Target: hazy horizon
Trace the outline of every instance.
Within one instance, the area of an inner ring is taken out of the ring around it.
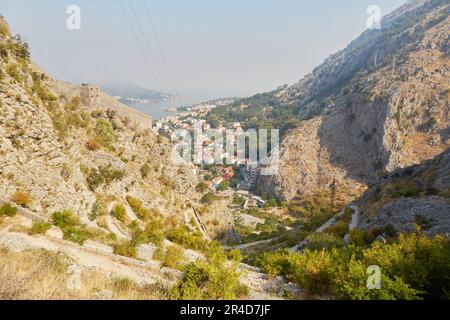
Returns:
[[[365,30],[368,16],[366,10],[369,5],[379,5],[384,16],[407,1],[403,0],[352,1],[348,0],[339,1],[323,0],[314,2],[287,0],[212,1],[198,0],[186,2],[179,0],[159,1],[155,0],[117,1],[96,0],[62,1],[41,0],[39,7],[32,6],[30,0],[3,0],[0,6],[0,13],[4,15],[14,32],[21,34],[30,45],[33,60],[55,78],[76,83],[87,82],[102,85],[133,85],[153,90],[190,96],[196,95],[208,97],[233,96],[246,96],[274,89],[281,85],[295,83],[331,54],[343,48]],[[69,30],[66,26],[67,15],[66,10],[69,5],[78,5],[81,10],[81,30]]]

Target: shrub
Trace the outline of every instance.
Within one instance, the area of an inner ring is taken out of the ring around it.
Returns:
[[[208,191],[208,186],[205,182],[202,182],[198,183],[196,187],[196,191],[199,193],[204,193],[207,189]]]
[[[448,266],[450,262],[450,239],[446,237],[436,237],[431,239],[420,234],[412,234],[408,235],[400,235],[398,239],[391,243],[376,242],[366,249],[353,246],[317,251],[306,250],[300,254],[285,250],[272,253],[264,253],[256,259],[256,264],[271,276],[284,275],[288,280],[293,281],[312,294],[331,295],[339,299],[420,299],[424,298],[441,299],[448,299],[448,291],[450,287],[450,279],[448,275]],[[367,266],[376,265],[382,269],[382,283],[381,290],[370,290],[366,288],[367,278]]]
[[[69,226],[62,229],[63,233],[63,236],[65,240],[71,241],[80,245],[83,245],[85,241],[92,237],[92,234],[87,230],[81,227],[73,226]]]
[[[52,221],[54,225],[59,227],[63,233],[63,239],[74,242],[80,245],[84,244],[85,241],[92,237],[92,233],[88,230],[81,226],[80,227],[80,222],[78,218],[74,216],[71,211],[61,211],[57,212],[52,215]]]
[[[136,258],[137,254],[137,250],[135,245],[130,242],[126,242],[128,243],[116,244],[114,247],[114,254],[122,256],[124,256],[132,258]]]
[[[176,269],[180,268],[181,265],[184,257],[184,251],[181,249],[175,246],[170,246],[167,250],[165,254],[163,262],[163,266],[169,268]]]
[[[336,248],[344,246],[344,242],[342,239],[331,234],[323,233],[314,233],[308,237],[308,242],[307,247],[311,250],[316,250],[329,249]]]
[[[219,190],[217,191],[221,191],[221,192],[226,190],[228,189],[230,185],[228,181],[222,181],[219,185],[217,189]]]
[[[104,146],[111,147],[115,140],[114,130],[112,125],[110,122],[103,119],[98,119],[96,123],[96,133],[99,140]]]
[[[150,173],[151,169],[149,165],[147,164],[149,163],[145,163],[140,169],[140,171],[142,178],[146,179]]]
[[[114,217],[119,221],[123,223],[126,223],[126,219],[127,219],[125,207],[121,204],[117,204],[113,209],[111,213],[113,217]]]
[[[99,187],[104,184],[109,186],[113,181],[117,180],[121,180],[125,177],[125,172],[121,170],[116,170],[110,165],[100,167],[99,169],[91,169],[87,178],[87,182],[91,191],[95,191]]]
[[[244,197],[240,196],[238,196],[234,195],[233,200],[233,204],[243,207],[246,201]]]
[[[192,233],[186,226],[182,226],[171,230],[167,233],[167,239],[185,248],[196,250],[204,250],[207,244],[204,240],[201,234],[198,232]]]
[[[367,244],[365,240],[365,234],[363,230],[357,229],[353,229],[355,230],[350,231],[350,244],[352,244],[356,246],[364,246]]]
[[[245,298],[248,294],[248,290],[246,286],[240,284],[239,279],[240,274],[238,270],[237,263],[233,262],[225,264],[226,260],[226,255],[220,247],[216,246],[212,246],[208,251],[206,255],[207,261],[199,261],[191,263],[184,267],[183,272],[183,278],[174,285],[170,291],[170,298],[176,300],[229,300],[241,298]]]
[[[91,221],[95,221],[97,218],[106,214],[106,207],[104,203],[101,200],[97,199],[93,206],[91,212],[89,216],[89,218]]]
[[[19,35],[15,35],[12,39],[9,44],[10,49],[17,58],[24,60],[29,60],[30,57],[29,48],[28,44],[22,40],[22,39]]]
[[[236,250],[232,250],[227,253],[228,259],[229,259],[236,262],[240,262],[244,259],[243,258],[242,254],[240,250],[234,249]]]
[[[217,200],[218,198],[211,192],[209,192],[202,197],[200,201],[203,204],[210,204]]]
[[[147,220],[150,216],[151,214],[149,210],[144,207],[142,202],[138,199],[135,198],[131,196],[127,196],[126,199],[128,203],[139,219],[143,220]]]
[[[20,72],[19,68],[17,64],[11,64],[7,66],[5,72],[17,82],[21,82],[22,80],[22,76]]]
[[[144,230],[137,228],[133,231],[132,243],[136,246],[142,244],[153,243],[157,245],[161,245],[164,239],[164,226],[160,220],[153,220],[152,222],[148,223]]]
[[[51,224],[44,222],[36,221],[38,222],[34,222],[30,231],[30,234],[33,235],[40,234],[44,234],[51,228]]]
[[[27,207],[31,204],[32,200],[32,199],[29,193],[25,191],[18,190],[12,195],[11,200],[11,201],[22,207]]]
[[[388,186],[387,190],[388,194],[392,196],[393,198],[410,197],[418,197],[420,194],[421,190],[417,183],[411,180],[406,180],[408,181],[399,181],[392,184]]]
[[[16,215],[17,213],[17,208],[12,206],[12,205],[8,203],[4,203],[0,208],[0,216],[4,215],[5,216],[12,217]]]
[[[348,207],[347,206],[344,210],[344,213],[342,217],[342,221],[346,222],[348,224],[352,221],[352,217],[354,213],[354,210],[352,208]]]
[[[86,143],[86,148],[90,151],[98,151],[96,150],[100,149],[100,145],[101,143],[95,138],[90,138]]]
[[[52,218],[53,225],[54,225],[62,229],[66,228],[66,227],[79,225],[79,219],[73,215],[72,211],[66,210],[68,211],[60,211],[53,213]]]
[[[5,24],[0,22],[0,35],[5,36],[9,35],[9,30],[7,25]]]
[[[446,198],[450,200],[450,189],[443,189],[445,190],[441,190],[438,195],[441,197]]]
[[[325,230],[326,233],[333,235],[337,237],[343,238],[349,231],[349,227],[347,222],[345,221],[338,221],[335,225],[330,227]]]

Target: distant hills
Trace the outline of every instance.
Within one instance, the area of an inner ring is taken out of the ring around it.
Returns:
[[[172,100],[177,98],[177,96],[148,89],[142,87],[130,85],[105,85],[101,86],[102,90],[106,92],[109,95],[114,97],[121,102],[125,104],[130,103],[148,103],[156,101],[163,101]]]

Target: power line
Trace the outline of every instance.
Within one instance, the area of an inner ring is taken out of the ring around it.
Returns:
[[[171,69],[169,66],[167,59],[160,41],[151,15],[150,12],[148,5],[146,0],[143,0],[144,3],[147,15],[151,25],[155,38],[164,62],[167,69],[170,80],[171,83],[173,88],[176,95],[179,95],[174,82],[172,74]]]
[[[129,18],[120,0],[118,0],[118,2],[126,20],[137,44],[140,51],[148,67],[157,86],[159,91],[162,91],[161,87],[157,78],[146,55],[140,42],[133,28]]]
[[[162,34],[167,45],[169,52],[169,54],[172,60],[175,71],[177,82],[179,85],[181,83],[179,70],[178,70],[175,59],[174,58],[173,52],[170,40],[167,33],[164,23],[159,5],[157,0],[154,0],[153,4],[154,3],[161,27]]]
[[[144,42],[146,46],[152,60],[158,73],[164,88],[166,87],[165,84],[164,78],[162,73],[158,66],[158,65],[152,50],[150,46],[143,28],[137,15],[131,0],[128,0],[130,6],[136,20],[139,28],[144,40]]]

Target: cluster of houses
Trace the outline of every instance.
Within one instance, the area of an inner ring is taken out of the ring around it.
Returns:
[[[235,176],[234,167],[229,167],[221,166],[217,168],[217,170],[218,176],[209,181],[205,182],[210,190],[216,190],[222,182],[226,181],[230,182],[234,177]]]
[[[211,110],[218,106],[214,104],[200,104],[188,108],[183,112],[173,115],[168,116],[160,120],[155,121],[153,129],[154,131],[158,131],[162,130],[166,134],[170,136],[175,129],[181,129],[192,130],[200,125],[204,130],[210,130],[210,125],[205,122],[207,121],[200,118],[205,117]]]

